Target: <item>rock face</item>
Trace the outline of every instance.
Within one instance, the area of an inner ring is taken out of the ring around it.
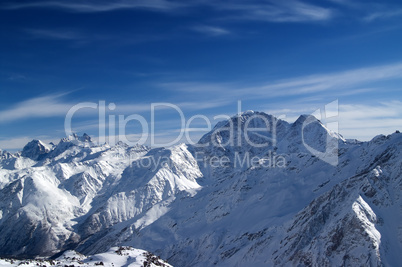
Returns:
[[[39,141],[31,141],[20,154],[0,153],[0,256],[49,256],[70,249],[86,254],[102,253],[115,246],[125,245],[145,249],[159,255],[175,266],[293,266],[397,266],[402,260],[402,154],[402,134],[397,133],[387,136],[378,136],[369,142],[349,141],[330,131],[314,117],[302,115],[293,125],[265,113],[249,111],[217,124],[213,130],[200,139],[199,144],[191,146],[183,144],[168,148],[129,147],[121,142],[114,146],[94,144],[89,136],[64,138],[54,148]]]
[[[23,148],[21,155],[24,157],[29,158],[33,160],[39,160],[43,158],[46,154],[50,152],[50,148],[39,140],[34,140],[30,142]]]

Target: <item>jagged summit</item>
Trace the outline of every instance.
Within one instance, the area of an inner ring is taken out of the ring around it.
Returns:
[[[211,137],[211,136],[220,132],[234,131],[235,135],[239,134],[244,135],[247,129],[250,131],[254,130],[259,132],[263,135],[268,135],[277,134],[279,138],[283,137],[293,128],[297,128],[297,130],[301,131],[302,127],[315,128],[314,131],[325,131],[332,136],[342,137],[338,134],[334,135],[334,133],[325,127],[317,118],[312,115],[300,115],[294,123],[289,123],[283,120],[279,119],[272,115],[267,114],[263,112],[253,111],[247,111],[237,115],[236,115],[227,120],[220,121],[215,126],[212,131],[206,134],[200,139],[199,143],[203,144],[207,141],[206,139]]]
[[[25,157],[35,160],[39,160],[45,156],[45,155],[51,151],[51,147],[48,145],[39,140],[33,140],[26,145],[25,145],[21,153],[22,156]]]
[[[239,116],[244,116],[251,115],[255,114],[255,111],[251,110],[246,110],[248,111],[245,111],[239,114],[238,116],[241,115]]]
[[[77,140],[81,142],[92,142],[92,140],[90,136],[85,133],[81,136],[78,136],[78,135],[74,133],[74,134],[67,139],[72,140]]]
[[[237,115],[236,115],[227,120],[222,121],[217,123],[211,132],[207,133],[199,140],[199,144],[216,144],[224,146],[237,146],[242,143],[244,144],[244,139],[261,139],[266,139],[272,137],[277,134],[279,129],[281,135],[290,126],[286,121],[280,120],[273,116],[263,112],[247,111]]]
[[[64,141],[71,141],[88,142],[93,142],[90,136],[85,133],[81,136],[80,136],[75,133],[72,133],[74,134],[68,136],[68,137],[61,139]]]
[[[43,160],[50,156],[54,157],[62,153],[72,146],[97,146],[93,142],[90,136],[85,133],[81,136],[79,136],[76,134],[71,135],[66,138],[62,138],[56,146],[52,143],[47,144],[39,140],[33,140],[26,145],[24,147],[21,153],[21,156],[37,161]]]
[[[221,155],[226,153],[231,158],[236,157],[236,153],[252,153],[261,156],[274,151],[279,154],[286,154],[298,152],[311,154],[325,158],[329,164],[336,164],[337,152],[337,148],[339,144],[345,142],[342,136],[330,130],[312,115],[301,115],[294,123],[290,123],[263,112],[247,111],[223,121],[217,123],[213,130],[203,136],[198,142],[198,146],[203,147],[209,147],[207,150],[211,156]]]

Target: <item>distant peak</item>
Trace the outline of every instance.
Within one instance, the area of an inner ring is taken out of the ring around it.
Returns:
[[[92,140],[90,136],[85,133],[84,133],[82,137],[82,139],[86,142],[92,142]]]
[[[87,134],[85,133],[81,136],[80,136],[75,133],[71,134],[73,135],[68,136],[67,140],[72,141],[76,140],[82,142],[92,142],[92,141],[91,137]]]
[[[48,145],[44,144],[42,141],[38,140],[34,139],[36,140],[33,140],[26,145],[24,147],[21,154],[24,158],[25,157],[35,160],[40,160],[45,154],[49,153],[51,149],[50,149]]]

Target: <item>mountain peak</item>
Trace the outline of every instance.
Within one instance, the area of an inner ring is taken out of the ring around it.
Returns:
[[[252,115],[256,112],[252,110],[248,110],[246,111],[245,111],[240,114],[241,116],[246,115]]]
[[[92,142],[92,140],[90,136],[89,135],[85,133],[81,136],[80,136],[75,133],[71,134],[73,135],[68,136],[68,140],[72,141],[76,140],[82,142]]]
[[[39,140],[33,140],[26,145],[24,147],[21,154],[24,158],[25,157],[29,158],[33,160],[38,160],[42,158],[45,155],[50,152],[51,149],[46,144]]]
[[[206,134],[199,140],[199,144],[205,144],[211,142],[215,144],[228,144],[229,146],[233,145],[234,140],[241,136],[243,138],[247,131],[247,139],[249,135],[254,135],[251,130],[259,129],[261,133],[259,136],[264,135],[271,135],[270,130],[272,130],[274,125],[276,125],[279,120],[273,116],[267,114],[263,112],[257,112],[249,110],[231,117],[232,118],[218,122],[213,129],[213,130]]]
[[[315,116],[307,114],[303,114],[298,117],[298,119],[292,124],[295,126],[305,124],[314,123],[312,122],[317,122],[321,123]]]

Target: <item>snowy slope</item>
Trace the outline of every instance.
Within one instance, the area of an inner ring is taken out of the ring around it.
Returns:
[[[61,140],[59,144],[52,146],[34,140],[25,147],[22,153],[12,154],[0,150],[0,255],[25,257],[48,256],[67,250],[75,250],[87,255],[103,253],[113,247],[124,245],[144,249],[159,255],[175,266],[210,266],[216,264],[220,266],[289,266],[356,266],[395,266],[402,261],[402,201],[400,196],[402,187],[402,134],[397,133],[387,136],[378,136],[369,142],[347,140],[329,130],[313,116],[302,115],[295,123],[291,124],[264,113],[249,111],[219,123],[194,146],[182,144],[173,147],[152,149],[141,146],[129,147],[121,142],[115,146],[97,145],[86,135],[80,137],[75,135]],[[258,159],[252,164],[246,164],[252,157]],[[280,157],[284,159],[284,165],[275,161]],[[215,160],[225,158],[224,163]],[[246,132],[247,127],[255,129]]]
[[[77,223],[75,219],[84,215],[92,208],[92,199],[120,178],[122,172],[135,158],[149,151],[146,147],[129,148],[125,146],[118,146],[111,148],[107,146],[90,147],[88,142],[83,144],[77,143],[77,139],[72,140],[62,139],[58,145],[38,162],[26,158],[18,154],[1,162],[4,169],[0,169],[1,200],[0,205],[0,241],[2,249],[2,255],[9,256],[19,255],[31,257],[38,255],[52,255],[57,252],[69,242],[77,237],[74,228]],[[25,153],[35,158],[39,147],[29,145],[24,148]],[[28,147],[32,149],[32,153],[28,152]],[[10,164],[15,163],[12,169]]]
[[[71,250],[64,252],[63,255],[55,259],[49,260],[44,259],[30,260],[0,259],[0,265],[5,267],[10,266],[43,266],[47,267],[52,266],[59,266],[63,267],[68,266],[101,266],[112,267],[119,266],[142,267],[146,266],[149,267],[155,267],[159,266],[166,267],[170,267],[172,266],[151,253],[143,250],[130,248],[131,247],[113,247],[106,252],[90,256],[86,256]]]

